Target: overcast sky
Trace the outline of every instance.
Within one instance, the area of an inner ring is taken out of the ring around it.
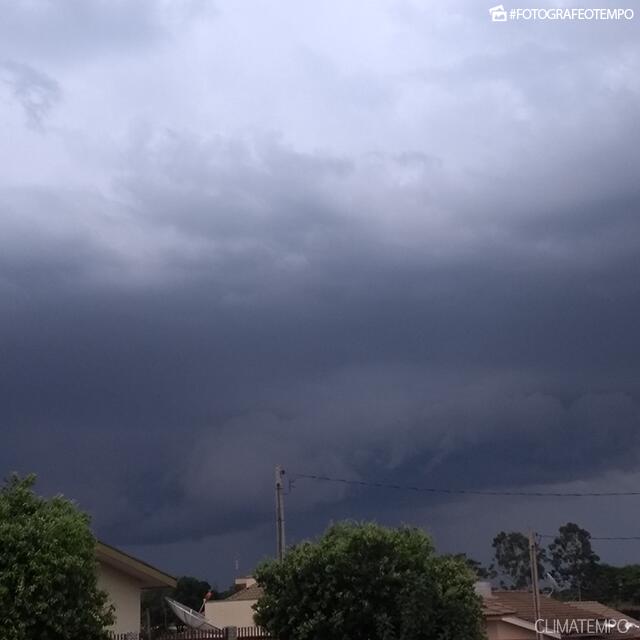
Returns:
[[[640,18],[619,22],[490,22],[487,2],[411,0],[129,0],[0,0],[0,429],[0,470],[37,473],[42,493],[64,492],[91,513],[98,536],[172,572],[206,578],[222,587],[274,550],[273,467],[280,462],[288,471],[437,487],[564,490],[637,490],[640,484]],[[298,479],[286,502],[289,541],[319,534],[332,519],[351,517],[424,526],[442,551],[464,551],[488,560],[491,539],[500,528],[548,532],[573,519],[598,535],[640,535],[639,499],[561,499],[443,498],[389,491],[364,491]],[[597,550],[612,563],[637,559],[638,543],[608,543]]]

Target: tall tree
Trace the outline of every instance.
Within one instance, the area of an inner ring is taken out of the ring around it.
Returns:
[[[178,579],[176,588],[173,597],[178,601],[197,611],[201,608],[205,595],[210,591],[211,587],[209,583],[190,576],[184,576]]]
[[[97,588],[95,541],[89,527],[89,517],[78,510],[72,502],[60,496],[48,500],[37,496],[33,489],[35,477],[22,478],[13,475],[0,490],[0,627],[2,640],[100,640],[109,637],[104,627],[113,621],[112,609],[107,602],[107,595]]]
[[[514,589],[522,589],[531,584],[531,567],[529,545],[529,538],[520,532],[508,532],[501,531],[494,539],[492,543],[494,551],[495,564],[501,575],[508,578],[508,583],[501,581],[501,586],[508,586]],[[544,576],[546,556],[544,549],[539,549],[538,554],[538,573]]]
[[[256,605],[256,621],[282,640],[314,640],[321,637],[339,640],[451,640],[457,639],[478,640],[484,637],[480,601],[472,588],[475,578],[464,562],[451,557],[438,557],[429,538],[420,530],[407,528],[388,529],[372,524],[343,523],[332,526],[317,542],[306,542],[292,548],[282,561],[268,561],[259,566],[255,576],[266,592]]]
[[[581,599],[583,589],[593,577],[595,568],[600,559],[592,549],[590,533],[576,524],[569,522],[559,528],[559,533],[549,546],[550,562],[554,572],[554,576],[565,590],[571,595]]]
[[[467,565],[467,566],[479,580],[491,580],[497,577],[497,573],[493,564],[486,567],[480,562],[469,556],[465,553],[457,553],[446,556],[460,561]]]

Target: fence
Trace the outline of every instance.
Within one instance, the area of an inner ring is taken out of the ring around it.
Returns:
[[[111,640],[148,640],[150,636],[151,640],[232,640],[236,639],[247,640],[274,640],[265,629],[258,627],[229,627],[222,630],[213,630],[201,631],[193,629],[179,632],[154,632],[150,635],[142,633],[111,634]]]

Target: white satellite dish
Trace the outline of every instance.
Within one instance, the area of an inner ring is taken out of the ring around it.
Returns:
[[[174,614],[185,624],[191,628],[203,630],[219,630],[219,629],[207,621],[203,615],[188,607],[170,598],[166,597],[165,599],[171,608]]]
[[[560,590],[561,588],[559,584],[552,574],[550,572],[546,572],[546,579],[551,583],[551,587],[550,591],[548,595],[550,596],[555,590]]]

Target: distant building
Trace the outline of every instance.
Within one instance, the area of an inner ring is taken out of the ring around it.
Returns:
[[[138,633],[140,629],[141,607],[141,593],[143,589],[166,587],[176,588],[176,579],[171,576],[148,564],[102,542],[97,542],[96,555],[98,563],[98,587],[107,592],[110,601],[115,607],[115,623],[110,630],[117,634]]]
[[[532,592],[523,591],[492,591],[489,583],[479,583],[476,590],[483,599],[483,610],[488,640],[536,640],[536,631],[540,631],[543,640],[557,640],[585,638],[592,640],[633,640],[640,639],[640,622],[597,602],[564,602],[544,595],[540,595],[540,618],[536,621]]]
[[[489,583],[477,583],[476,592],[482,597],[484,622],[488,640],[537,640],[536,631],[540,631],[542,640],[577,640],[583,638],[593,640],[640,640],[640,622],[618,611],[594,601],[574,602],[565,602],[544,595],[540,595],[540,619],[536,620],[532,593],[525,591],[494,591]],[[253,608],[263,594],[263,589],[250,577],[235,580],[237,592],[224,600],[206,602],[205,615],[208,621],[219,628],[230,627],[255,627]]]
[[[258,586],[253,576],[235,579],[236,592],[226,599],[209,601],[205,605],[205,616],[209,622],[219,628],[230,627],[251,627],[255,626],[254,616],[255,612],[253,608],[263,593],[262,588]]]

